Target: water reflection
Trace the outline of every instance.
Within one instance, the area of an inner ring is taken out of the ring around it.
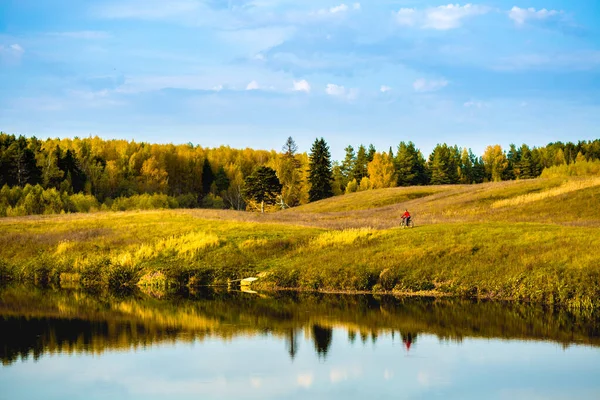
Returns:
[[[191,295],[172,295],[159,299],[140,293],[124,296],[107,293],[92,294],[78,291],[58,291],[13,287],[0,290],[0,357],[4,365],[9,365],[20,359],[31,357],[37,360],[45,353],[84,353],[100,354],[106,350],[143,348],[160,343],[193,342],[214,338],[228,341],[238,337],[271,336],[280,338],[291,360],[297,357],[302,336],[311,339],[318,360],[326,361],[334,340],[333,329],[346,330],[348,344],[354,344],[359,337],[363,346],[376,344],[380,336],[389,334],[394,341],[398,336],[406,352],[413,348],[421,334],[435,335],[439,340],[459,343],[467,337],[556,341],[566,346],[576,343],[598,346],[600,342],[599,318],[596,314],[579,315],[563,310],[553,310],[529,305],[425,299],[399,299],[391,297],[324,295],[291,293],[257,294],[207,291]]]
[[[0,357],[5,366],[0,367],[0,399],[144,399],[234,399],[245,398],[274,399],[455,398],[465,399],[600,398],[600,381],[596,378],[600,365],[600,341],[597,315],[511,304],[363,296],[332,296],[291,293],[256,294],[206,291],[188,295],[167,295],[159,292],[160,298],[140,293],[121,295],[75,291],[56,291],[14,287],[0,290]]]

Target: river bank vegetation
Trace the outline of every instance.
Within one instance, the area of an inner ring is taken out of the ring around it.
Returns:
[[[530,301],[582,310],[600,308],[600,255],[594,249],[600,248],[600,177],[583,173],[551,170],[550,178],[469,185],[440,185],[424,187],[400,187],[352,193],[273,213],[261,214],[227,210],[165,210],[3,218],[0,223],[0,276],[3,281],[23,281],[48,286],[119,289],[138,286],[160,289],[226,284],[230,281],[252,276],[261,278],[254,284],[263,289],[286,288],[306,290],[418,294]],[[413,229],[399,229],[399,217],[405,208],[412,211],[417,226]]]

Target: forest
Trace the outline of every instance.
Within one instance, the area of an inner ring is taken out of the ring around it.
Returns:
[[[475,184],[485,182],[537,178],[546,168],[600,159],[600,139],[575,143],[554,142],[542,147],[531,147],[525,144],[504,149],[499,145],[489,145],[480,157],[465,147],[438,144],[426,158],[413,142],[400,142],[395,148],[379,151],[372,145],[347,146],[343,161],[333,161],[328,146],[324,138],[316,139],[309,153],[300,153],[292,137],[286,140],[280,152],[251,149],[234,149],[228,146],[208,148],[192,144],[159,144],[122,140],[106,140],[96,137],[65,139],[53,138],[44,140],[0,133],[0,216],[10,216],[115,210],[174,208],[206,208],[246,210],[269,210],[291,207],[346,193],[389,187],[452,184]]]

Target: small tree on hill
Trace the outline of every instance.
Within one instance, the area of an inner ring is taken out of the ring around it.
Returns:
[[[244,196],[248,199],[255,201],[261,205],[261,212],[264,213],[264,204],[275,204],[277,200],[277,196],[281,193],[282,185],[277,177],[276,172],[272,169],[265,166],[261,166],[254,170],[252,174],[245,179],[245,185],[243,191]]]

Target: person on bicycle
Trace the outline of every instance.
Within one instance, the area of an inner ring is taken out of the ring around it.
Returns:
[[[409,225],[411,219],[411,216],[408,210],[406,209],[405,208],[405,212],[402,216],[402,219],[406,226],[410,226]]]

